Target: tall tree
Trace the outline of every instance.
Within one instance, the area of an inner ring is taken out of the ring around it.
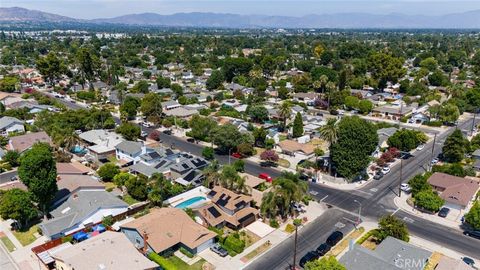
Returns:
[[[403,241],[408,242],[409,240],[409,233],[406,224],[392,215],[388,215],[383,217],[379,220],[379,228],[375,231],[374,236],[380,243],[382,241],[389,236],[396,238]]]
[[[297,113],[294,120],[292,130],[292,135],[294,138],[301,137],[303,134],[304,133],[302,116],[299,111]]]
[[[288,118],[290,118],[291,112],[291,103],[286,101],[284,101],[280,106],[278,112],[280,118],[282,119],[283,123],[283,127],[285,130],[286,126],[286,123]]]
[[[347,268],[338,262],[334,256],[330,256],[328,257],[324,257],[318,260],[311,261],[306,263],[305,266],[305,270],[347,270]]]
[[[16,221],[20,226],[20,228],[24,228],[28,223],[28,222],[37,217],[37,210],[32,202],[30,193],[17,188],[14,188],[3,193],[0,197],[0,215],[3,220],[12,219]]]
[[[145,117],[150,121],[158,124],[160,121],[162,113],[162,107],[161,103],[162,99],[159,94],[153,93],[147,93],[143,98],[141,102],[140,109],[140,110]]]
[[[460,162],[465,156],[467,148],[469,142],[465,139],[460,129],[456,129],[446,140],[442,149],[444,159],[449,162],[455,163],[456,162]]]
[[[327,123],[323,126],[319,128],[319,132],[320,138],[321,138],[326,141],[331,145],[337,141],[338,135],[338,130],[337,119],[333,118],[328,118]]]
[[[41,74],[45,77],[47,82],[48,82],[52,85],[55,85],[55,81],[58,77],[64,73],[66,68],[65,67],[62,61],[58,58],[56,54],[52,52],[50,52],[46,57],[42,57],[37,60],[36,64],[37,68]]]
[[[93,89],[93,85],[92,83],[100,67],[100,62],[97,56],[93,52],[90,48],[82,47],[77,52],[76,59],[80,73],[81,77],[83,78],[82,82],[88,80],[90,89]]]
[[[120,106],[120,113],[124,116],[121,118],[131,119],[135,118],[137,114],[137,111],[140,106],[140,101],[138,98],[131,96],[127,96],[124,101]]]
[[[45,215],[48,213],[48,208],[55,195],[58,190],[56,178],[57,174],[56,164],[52,154],[52,149],[48,144],[42,143],[36,143],[22,156],[18,170],[18,174],[21,180],[27,187],[33,196],[33,199],[37,202],[40,209]]]

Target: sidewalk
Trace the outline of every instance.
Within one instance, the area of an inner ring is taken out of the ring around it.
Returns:
[[[410,234],[410,239],[409,243],[420,247],[433,252],[438,252],[448,257],[459,260],[465,256],[462,254],[457,252],[427,240],[411,235]],[[480,256],[476,257],[478,258],[472,258],[472,259],[476,260],[476,265],[480,265]]]
[[[418,217],[440,224],[461,231],[460,226],[461,225],[460,220],[463,215],[462,213],[458,211],[452,210],[446,218],[439,217],[438,215],[432,214],[424,213],[416,209],[408,204],[407,199],[411,196],[402,192],[401,197],[395,197],[394,200],[395,205],[402,210],[407,212]]]

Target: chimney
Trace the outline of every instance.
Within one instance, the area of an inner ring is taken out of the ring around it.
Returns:
[[[180,161],[181,160],[177,157],[175,161],[177,162],[175,163],[179,163]]]
[[[142,252],[144,255],[147,255],[148,245],[148,235],[144,229],[143,233],[142,238],[143,236],[143,243],[144,241],[143,245]]]

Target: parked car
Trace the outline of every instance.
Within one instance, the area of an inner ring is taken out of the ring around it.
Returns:
[[[228,254],[229,253],[218,244],[216,244],[211,247],[210,246],[210,250],[211,250],[215,253],[222,257],[226,257]]]
[[[299,262],[299,264],[303,269],[305,265],[308,262],[315,260],[319,258],[319,254],[315,251],[310,251],[302,257]]]
[[[389,166],[387,165],[388,166],[384,166],[381,171],[384,175],[389,173],[390,171],[391,170]]]
[[[416,150],[419,151],[423,150],[425,146],[424,144],[421,144],[417,146]]]
[[[329,250],[330,252],[331,246],[325,243],[324,243],[322,244],[321,245],[317,247],[316,251],[319,255],[320,256],[324,256]]]
[[[193,138],[187,138],[187,142],[191,143],[195,143],[195,139]]]
[[[480,231],[470,230],[466,230],[465,232],[464,230],[464,235],[479,239],[480,239]]]
[[[148,133],[147,132],[142,130],[141,133],[141,135],[139,136],[143,137],[147,137],[148,135]]]
[[[438,216],[445,218],[449,214],[450,210],[450,209],[446,207],[442,207],[438,213]]]
[[[167,135],[172,135],[172,130],[171,129],[167,129],[162,132]]]
[[[381,171],[377,171],[374,176],[373,179],[378,180],[380,180],[384,175]]]
[[[152,126],[152,124],[148,122],[142,122],[142,126],[143,126],[148,128]]]
[[[343,233],[339,231],[335,231],[327,238],[326,243],[331,246],[333,247],[334,246],[340,241],[343,239]]]
[[[438,158],[434,158],[431,162],[431,165],[436,165],[439,161],[439,159]]]
[[[400,187],[401,190],[407,193],[410,193],[411,191],[411,186],[410,188],[409,184],[405,183],[402,183]]]
[[[235,158],[240,159],[242,158],[242,155],[240,153],[236,152],[234,153],[232,153],[231,156]]]
[[[272,182],[272,180],[273,180],[271,176],[270,176],[266,173],[260,173],[258,177],[261,179],[263,179],[267,181],[268,182]]]
[[[467,257],[462,257],[462,261],[468,265],[473,267],[475,265],[475,261],[471,258]]]
[[[272,161],[262,161],[261,163],[260,161],[260,166],[265,167],[278,167],[278,164]]]
[[[14,181],[18,180],[18,178],[15,174],[15,176],[12,176],[10,179],[10,181]]]

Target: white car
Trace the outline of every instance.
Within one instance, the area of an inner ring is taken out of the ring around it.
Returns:
[[[409,184],[405,183],[402,183],[400,187],[401,190],[407,193],[409,193],[411,190],[411,186],[410,188]]]
[[[423,150],[425,146],[426,145],[421,144],[417,146],[416,150],[419,151]]]
[[[434,158],[431,162],[431,165],[436,165],[439,161],[439,159],[438,158]]]
[[[390,171],[390,167],[389,166],[385,166],[382,168],[382,172],[384,175],[389,173]]]

